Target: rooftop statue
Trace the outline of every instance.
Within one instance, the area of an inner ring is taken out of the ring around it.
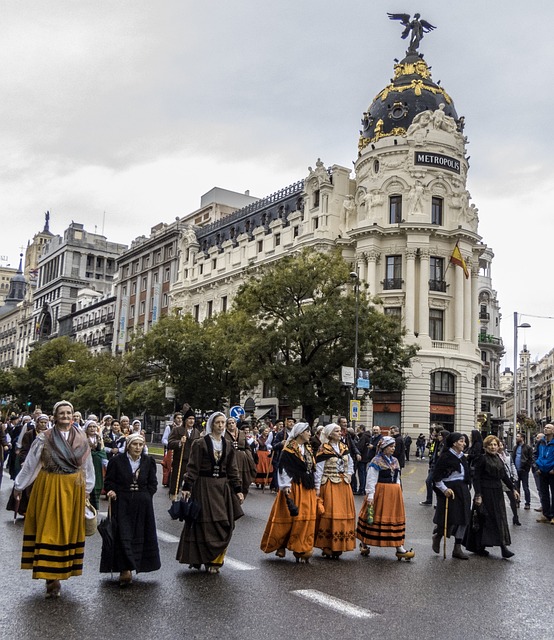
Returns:
[[[411,31],[411,36],[409,46],[407,51],[407,55],[416,54],[421,40],[425,34],[437,28],[425,20],[420,20],[420,13],[415,13],[412,21],[409,14],[395,13],[387,13],[389,19],[400,21],[405,28],[402,34],[402,39],[406,39]]]

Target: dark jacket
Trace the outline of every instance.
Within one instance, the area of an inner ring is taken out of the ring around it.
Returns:
[[[405,467],[405,463],[406,459],[405,454],[405,449],[403,436],[400,434],[396,434],[398,435],[393,436],[395,440],[395,445],[394,456],[398,461],[401,469]]]
[[[512,450],[511,457],[515,465],[515,463],[517,450],[520,445],[521,447],[521,456],[520,469],[523,471],[530,471],[533,461],[533,450],[531,446],[523,442],[521,445],[516,444]]]

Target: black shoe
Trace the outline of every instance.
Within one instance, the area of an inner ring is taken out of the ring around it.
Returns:
[[[427,501],[428,500],[424,501],[422,501],[421,500],[420,505],[430,506],[432,505],[432,501]]]
[[[439,554],[440,552],[440,548],[441,540],[442,536],[439,534],[434,534],[432,537],[432,548],[433,552]]]
[[[484,557],[488,557],[489,555],[489,551],[484,548],[483,548],[476,550],[474,553],[477,555]]]
[[[501,553],[503,558],[508,559],[514,556],[515,555],[513,551],[512,553],[506,546],[502,546],[501,549]]]
[[[525,504],[524,509],[526,510],[530,510],[531,506],[530,508],[530,504]]]
[[[519,520],[518,516],[514,516],[513,519],[513,524],[517,526],[521,526],[521,522]]]

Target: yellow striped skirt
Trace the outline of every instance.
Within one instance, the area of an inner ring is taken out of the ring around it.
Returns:
[[[85,502],[85,486],[83,474],[79,472],[72,474],[55,474],[41,470],[33,486],[25,519],[21,565],[22,569],[32,570],[34,579],[63,580],[82,574],[85,538],[84,508]]]

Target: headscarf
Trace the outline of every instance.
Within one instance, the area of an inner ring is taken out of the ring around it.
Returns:
[[[324,426],[322,431],[319,435],[319,438],[322,444],[325,444],[329,442],[329,436],[336,427],[340,426],[335,423],[329,423],[328,425]]]
[[[308,422],[296,422],[287,438],[287,443],[294,439],[302,433],[310,428]]]
[[[89,419],[84,423],[83,430],[85,430],[92,424],[96,425],[97,427],[97,421],[93,419]]]
[[[385,436],[379,441],[378,446],[379,451],[382,451],[387,447],[391,445],[396,443],[395,439],[389,436]]]
[[[61,400],[54,405],[52,412],[55,417],[57,410],[60,406],[69,406],[71,409],[72,413],[74,413],[74,409],[73,405],[69,401],[63,400]]]
[[[464,439],[464,435],[462,433],[456,432],[452,432],[454,433],[449,433],[448,437],[446,439],[446,446],[448,449],[452,448],[453,444],[461,439]]]
[[[137,432],[132,432],[126,439],[125,450],[126,452],[129,447],[129,445],[136,441],[141,440],[144,444],[145,442],[145,438],[141,433]]]
[[[223,416],[226,420],[226,416],[223,412],[217,411],[215,411],[210,415],[206,424],[205,429],[206,434],[211,434],[212,432],[212,428],[213,422],[217,416]],[[222,436],[225,432],[225,428],[224,430]]]

